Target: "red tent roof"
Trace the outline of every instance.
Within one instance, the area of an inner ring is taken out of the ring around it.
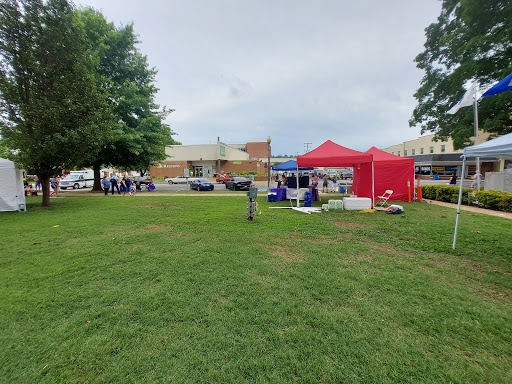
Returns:
[[[388,165],[414,165],[414,159],[397,156],[380,150],[375,147],[371,147],[370,149],[365,152],[365,153],[373,155],[373,159],[374,163],[384,163]]]
[[[301,156],[297,156],[297,164],[301,167],[353,167],[355,164],[372,162],[373,155],[369,153],[365,153],[353,150],[339,145],[329,140],[327,141],[315,149]]]

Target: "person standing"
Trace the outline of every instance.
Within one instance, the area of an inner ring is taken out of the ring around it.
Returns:
[[[451,177],[449,181],[449,185],[456,185],[456,183],[457,177],[455,172],[454,172]]]
[[[111,177],[109,181],[110,181],[112,188],[112,195],[114,195],[114,192],[116,188],[117,190],[119,195],[121,193],[119,185],[119,177],[118,175],[114,173]]]
[[[130,195],[128,196],[132,196],[131,188],[132,184],[132,181],[129,175],[128,174],[125,180],[126,190],[126,192]]]
[[[328,192],[328,176],[329,175],[325,174],[323,176],[323,185],[322,192]]]
[[[102,180],[101,179],[101,184],[102,188],[104,191],[104,195],[107,196],[110,188],[111,184],[107,178],[106,174]]]
[[[475,173],[475,175],[473,177],[473,181],[471,185],[471,186],[473,189],[477,189],[481,182],[481,176],[483,176],[479,173]]]
[[[126,197],[126,192],[129,192],[129,186],[127,189],[127,177],[128,176],[124,175],[120,182],[121,191],[124,197],[125,195]]]
[[[55,197],[59,197],[59,185],[60,179],[57,175],[56,177],[50,178],[50,185],[52,189],[52,191],[50,194],[50,196],[55,195]]]

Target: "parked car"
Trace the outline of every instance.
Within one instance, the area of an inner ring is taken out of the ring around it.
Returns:
[[[178,175],[180,176],[165,179],[169,184],[173,184],[186,183],[195,179],[196,178],[189,177],[182,175]]]
[[[340,178],[343,179],[352,179],[353,177],[353,171],[351,170],[345,169],[340,171]]]
[[[224,176],[225,177],[217,177],[216,180],[217,183],[220,183],[224,184],[232,178],[228,177]]]
[[[208,179],[200,178],[199,178],[194,180],[190,183],[190,187],[191,189],[195,189],[199,191],[204,190],[214,190],[214,186]]]
[[[244,189],[248,190],[252,183],[250,179],[245,177],[234,177],[229,180],[225,182],[226,189],[230,189],[235,191]]]
[[[149,178],[145,176],[133,176],[135,177],[131,177],[132,182],[133,182],[140,188],[137,188],[143,191],[147,190],[148,185],[152,183],[152,180]]]
[[[94,175],[92,170],[84,170],[82,171],[72,171],[64,178],[59,182],[59,187],[64,190],[68,188],[72,188],[74,189],[92,187],[94,183]]]

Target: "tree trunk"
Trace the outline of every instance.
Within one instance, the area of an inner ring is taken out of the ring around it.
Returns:
[[[49,207],[50,205],[50,185],[49,178],[50,177],[46,176],[37,175],[41,183],[41,187],[43,195],[42,200],[42,206],[45,207]]]
[[[101,169],[99,164],[94,164],[93,166],[94,182],[92,190],[93,192],[96,191],[102,191],[101,184],[100,171]]]

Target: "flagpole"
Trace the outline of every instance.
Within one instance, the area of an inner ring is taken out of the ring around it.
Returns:
[[[478,123],[478,105],[476,91],[476,87],[474,87],[474,120],[475,140],[475,144],[479,144],[478,135],[479,128]],[[478,156],[476,159],[477,164],[476,165],[476,175],[477,187],[477,191],[480,191],[481,174],[480,171],[480,159]],[[461,178],[461,182],[463,181]]]

